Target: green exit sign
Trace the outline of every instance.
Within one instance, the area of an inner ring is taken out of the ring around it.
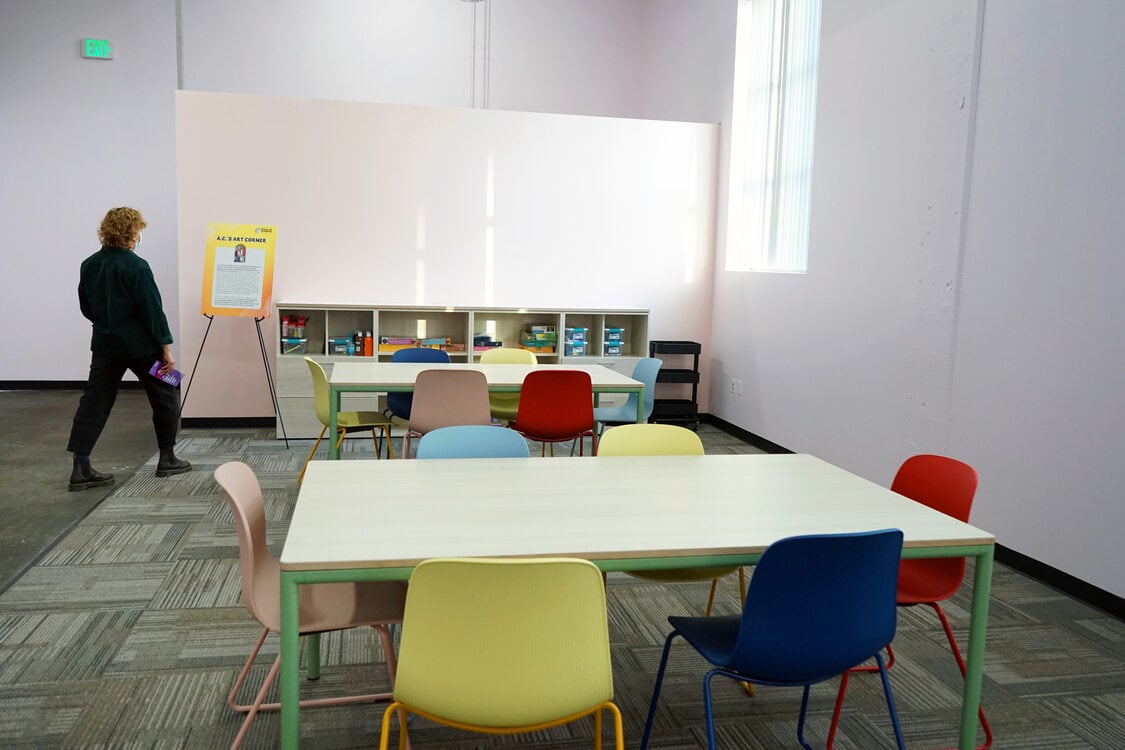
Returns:
[[[113,59],[113,48],[109,40],[101,39],[82,39],[82,57],[87,58],[108,60]]]

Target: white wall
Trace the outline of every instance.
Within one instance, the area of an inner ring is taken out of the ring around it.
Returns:
[[[141,251],[153,268],[174,332],[177,326],[175,160],[173,119],[176,79],[175,22],[172,2],[64,0],[49,2],[6,1],[0,9],[0,163],[0,222],[7,246],[0,256],[4,325],[21,343],[0,356],[0,380],[85,380],[89,364],[90,326],[79,312],[76,292],[80,261],[99,249],[96,230],[108,207],[123,205],[137,206],[149,221]],[[80,39],[109,38],[116,50],[112,62],[80,58]]]
[[[1125,5],[1117,1],[1037,3],[1030,14],[1015,0],[987,5],[957,342],[950,427],[950,448],[970,457],[984,476],[983,500],[976,518],[983,527],[996,530],[1003,543],[1109,591],[1125,596],[1125,556],[1119,535],[1125,524],[1125,349],[1125,221],[1121,216],[1125,198],[1125,73],[1122,42],[1125,37]]]
[[[181,327],[185,370],[190,372],[207,324],[199,314],[206,226],[213,221],[277,224],[277,257],[273,287],[275,302],[531,307],[607,307],[651,309],[649,330],[671,338],[709,330],[714,229],[713,222],[717,126],[707,124],[188,92],[177,96]],[[274,412],[263,375],[231,381],[229,372],[262,370],[251,321],[219,318],[212,328],[183,413],[188,417],[267,416]],[[273,341],[273,321],[264,324],[268,340]]]
[[[1117,533],[1125,521],[1125,465],[1118,454],[1125,437],[1120,374],[1125,364],[1121,198],[1125,181],[1120,135],[1125,130],[1120,41],[1125,30],[1125,6],[1108,0],[1080,4],[1002,0],[933,3],[872,1],[824,4],[809,273],[805,275],[727,273],[717,264],[711,413],[796,451],[809,451],[884,484],[905,456],[921,451],[961,456],[982,473],[973,519],[1006,545],[1116,594],[1125,594],[1125,559]],[[744,396],[732,398],[722,386],[730,376],[745,380]],[[974,85],[974,66],[980,61],[980,86]]]
[[[10,0],[0,5],[0,92],[6,113],[0,120],[0,223],[11,251],[0,254],[0,278],[9,279],[1,308],[9,330],[22,332],[20,355],[0,356],[0,381],[82,381],[88,368],[89,325],[78,312],[75,292],[79,261],[97,249],[96,227],[108,207],[125,204],[141,208],[149,222],[141,252],[153,267],[175,335],[179,336],[178,310],[174,92],[177,86],[177,7],[181,9],[183,89],[459,107],[482,102],[485,17],[490,18],[489,100],[493,109],[708,122],[717,108],[698,92],[711,90],[710,65],[700,64],[712,40],[693,38],[695,25],[677,25],[677,19],[722,19],[734,0],[566,0],[489,0],[480,4],[452,0],[320,0],[314,3],[278,3],[271,0]],[[117,51],[112,62],[81,60],[78,40],[109,37]],[[660,337],[706,337],[706,324],[686,330],[651,332]],[[652,66],[650,37],[669,48],[661,66]],[[681,71],[664,85],[652,85],[651,76]],[[598,304],[610,307],[624,304],[607,298]],[[703,320],[711,314],[703,301]]]

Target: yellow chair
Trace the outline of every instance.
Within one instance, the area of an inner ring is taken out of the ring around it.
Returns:
[[[598,457],[652,455],[658,456],[675,455],[704,455],[704,446],[696,433],[686,428],[674,425],[641,423],[616,426],[605,431],[598,446]],[[737,570],[739,575],[740,597],[744,605],[746,587],[744,571],[740,566],[630,571],[629,574],[639,578],[667,583],[711,581],[711,587],[705,612],[709,617],[712,608],[718,580]]]
[[[346,434],[371,430],[376,459],[380,456],[381,450],[377,440],[377,432],[381,431],[387,444],[389,457],[394,458],[391,442],[391,420],[381,413],[372,411],[340,411],[337,416],[337,428],[338,432],[337,447],[338,450]],[[330,420],[327,376],[322,366],[311,358],[305,357],[314,385],[314,401],[316,416],[323,426],[297,479],[298,485],[303,480],[303,476],[324,435],[328,428]]]
[[[531,351],[520,349],[496,347],[483,352],[479,360],[481,364],[537,364],[536,355]],[[507,422],[515,420],[518,412],[519,393],[490,393],[490,408],[491,416],[495,419]]]
[[[624,748],[621,712],[613,702],[613,684],[604,587],[600,570],[589,561],[563,558],[513,559],[430,559],[417,566],[409,582],[394,690],[394,701],[383,714],[380,749],[387,750],[393,716],[399,716],[399,748],[407,747],[407,714],[415,714],[447,726],[487,734],[515,734],[553,727],[594,715],[596,748],[601,748],[602,711],[611,712],[617,749]]]

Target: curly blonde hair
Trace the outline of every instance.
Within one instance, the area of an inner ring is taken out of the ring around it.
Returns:
[[[146,227],[147,223],[139,211],[128,207],[119,207],[108,210],[98,229],[98,239],[104,246],[123,247],[129,247],[135,239],[136,235]]]

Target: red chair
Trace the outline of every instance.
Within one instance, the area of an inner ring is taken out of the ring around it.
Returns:
[[[516,420],[508,426],[530,439],[542,443],[541,455],[546,455],[546,445],[550,443],[552,457],[554,443],[579,440],[579,454],[583,456],[584,436],[591,436],[593,454],[597,453],[597,440],[593,410],[592,381],[585,371],[558,369],[545,369],[529,372],[523,381]]]
[[[906,460],[899,469],[891,485],[891,490],[964,522],[968,521],[978,481],[977,472],[969,465],[951,458],[935,455],[916,455]],[[966,564],[964,558],[933,558],[929,559],[905,559],[900,562],[897,590],[897,605],[902,606],[925,604],[933,608],[939,618],[963,678],[966,672],[966,666],[948,620],[939,603],[953,596],[962,585]],[[827,749],[832,750],[850,672],[878,672],[876,667],[866,666],[852,669],[842,677],[828,738]],[[977,750],[988,750],[993,741],[991,729],[981,706],[978,715],[985,734],[985,742]],[[888,646],[888,669],[894,662],[893,647]]]

